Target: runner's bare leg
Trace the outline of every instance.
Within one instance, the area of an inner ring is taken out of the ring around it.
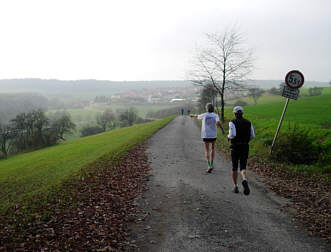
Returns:
[[[211,163],[213,166],[213,162],[215,155],[215,145],[216,141],[214,141],[210,144],[212,145],[211,154]]]
[[[236,185],[237,183],[238,172],[236,171],[232,171],[232,176],[234,184]]]
[[[242,169],[244,170],[241,170],[241,175],[243,180],[247,179],[247,174],[246,169]]]
[[[210,160],[209,149],[209,142],[204,142],[205,150],[205,157],[209,165]]]

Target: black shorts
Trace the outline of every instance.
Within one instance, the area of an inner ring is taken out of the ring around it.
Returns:
[[[231,154],[233,171],[237,171],[238,169],[239,163],[240,161],[240,171],[246,169],[247,162],[249,150],[249,145],[247,144],[241,144],[243,145],[231,146]]]
[[[203,142],[212,142],[216,141],[216,138],[203,138]]]

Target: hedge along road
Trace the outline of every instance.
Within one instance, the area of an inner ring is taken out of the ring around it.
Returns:
[[[231,191],[233,186],[231,178],[231,163],[218,153],[215,154],[214,169],[211,174],[206,174],[207,163],[204,159],[204,150],[200,134],[200,129],[194,120],[186,116],[180,116],[154,135],[148,142],[147,151],[151,169],[151,176],[148,185],[149,189],[137,199],[137,205],[140,210],[138,222],[131,225],[132,250],[137,251],[292,251],[327,251],[328,244],[316,237],[310,237],[305,229],[297,223],[292,222],[291,217],[280,210],[286,201],[266,191],[263,184],[257,183],[252,173],[248,173],[251,192],[250,196],[245,196],[240,186],[240,194],[235,194]]]

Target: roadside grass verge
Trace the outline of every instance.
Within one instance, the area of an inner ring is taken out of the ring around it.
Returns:
[[[171,121],[174,117],[170,117],[165,119],[152,122],[119,129],[88,137],[67,141],[60,144],[33,152],[13,156],[5,160],[0,160],[0,215],[7,214],[13,209],[24,208],[23,214],[22,218],[28,218],[28,213],[33,212],[36,207],[38,208],[56,196],[57,192],[61,190],[62,184],[74,178],[81,176],[90,165],[95,161],[105,156],[115,160],[124,155],[132,147],[143,142],[158,130],[163,127]]]

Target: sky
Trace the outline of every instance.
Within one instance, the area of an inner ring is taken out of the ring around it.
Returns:
[[[255,67],[249,79],[283,79],[289,70],[299,70],[304,74],[305,80],[316,81],[331,81],[331,1],[325,0],[162,0],[0,0],[0,79],[27,78],[60,79],[64,80],[91,79],[122,81],[145,80],[186,80],[197,48],[203,48],[206,33],[221,33],[234,26],[244,37],[244,46],[254,49]]]

